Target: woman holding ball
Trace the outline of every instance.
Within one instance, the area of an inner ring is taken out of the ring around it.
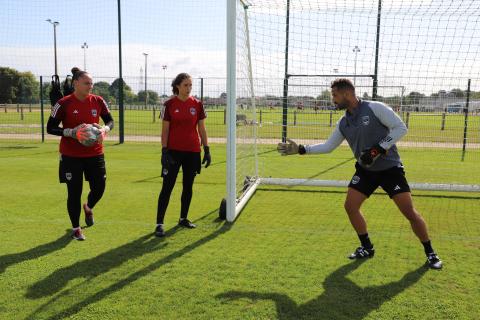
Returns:
[[[93,87],[92,77],[88,73],[77,68],[72,68],[74,93],[61,98],[53,106],[47,126],[47,133],[61,137],[59,148],[60,154],[59,177],[60,183],[66,183],[68,192],[67,201],[67,208],[73,229],[72,238],[78,240],[85,240],[80,224],[81,199],[84,175],[90,186],[87,202],[82,205],[85,213],[85,222],[87,226],[92,226],[94,222],[92,210],[102,196],[105,190],[106,172],[102,143],[105,136],[114,127],[114,122],[108,107],[106,103],[102,97],[91,94]],[[98,125],[100,117],[106,125]]]

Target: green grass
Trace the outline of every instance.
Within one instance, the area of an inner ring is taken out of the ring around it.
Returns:
[[[57,146],[54,142],[42,144],[0,143],[0,196],[2,223],[0,238],[0,319],[478,319],[480,315],[479,299],[480,223],[478,194],[415,193],[414,201],[427,222],[435,246],[445,263],[443,271],[425,270],[423,250],[405,220],[384,193],[375,194],[366,204],[364,210],[377,251],[375,258],[361,263],[352,263],[345,258],[358,242],[342,208],[345,189],[294,188],[261,186],[234,225],[217,221],[219,201],[225,195],[225,147],[212,144],[213,165],[199,175],[195,184],[190,216],[200,227],[193,230],[177,229],[175,225],[179,210],[180,184],[174,189],[166,218],[167,237],[163,239],[153,237],[157,197],[161,187],[159,145],[145,144],[107,145],[106,152],[108,179],[104,197],[95,209],[96,225],[85,230],[87,241],[69,241],[69,221],[66,211],[66,187],[58,183],[58,163]],[[307,158],[290,156],[291,168],[324,178],[328,176],[351,176],[353,167],[346,149],[327,156]],[[405,155],[414,178],[418,173],[413,153]],[[285,162],[284,158],[265,152],[272,166]],[[331,170],[313,170],[320,163]]]
[[[463,140],[465,119],[463,114],[446,114],[445,121],[442,130],[442,115],[438,113],[417,113],[411,112],[408,117],[409,134],[401,140],[404,141],[444,142],[461,144]],[[288,119],[288,137],[311,139],[326,139],[331,133],[342,112],[336,112],[324,111],[316,113],[309,110],[289,110]],[[0,133],[21,134],[41,134],[39,106],[34,106],[31,113],[26,105],[23,114],[16,111],[16,108],[10,108],[6,114],[0,107]],[[125,136],[160,136],[161,126],[158,110],[125,110]],[[257,135],[261,138],[271,138],[280,139],[282,135],[282,112],[281,108],[271,109],[259,109],[257,119],[260,124]],[[225,115],[224,110],[219,108],[208,109],[207,128],[210,137],[218,137],[222,138],[226,137]],[[480,143],[480,116],[471,114],[468,121],[467,134],[468,143]],[[50,113],[49,108],[44,111],[45,122],[47,121]],[[113,117],[118,121],[118,110],[112,110]],[[407,123],[406,113],[401,115]],[[117,135],[118,129],[111,133]]]

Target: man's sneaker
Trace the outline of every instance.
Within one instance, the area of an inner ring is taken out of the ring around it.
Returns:
[[[358,247],[348,258],[353,260],[354,259],[372,258],[374,255],[375,251],[373,247],[369,249],[365,248],[362,246]]]
[[[83,204],[83,206],[85,214],[85,221],[86,225],[90,227],[91,226],[94,224],[93,210],[92,209],[88,207],[87,203]]]
[[[165,232],[162,224],[159,224],[155,229],[155,236],[160,237],[161,237],[165,236]]]
[[[76,240],[82,241],[86,239],[82,232],[81,228],[76,228],[78,229],[74,229],[72,234],[71,237]]]
[[[188,228],[196,228],[196,225],[191,222],[187,219],[180,219],[178,225]]]
[[[431,253],[427,255],[427,260],[426,262],[430,268],[435,269],[441,269],[443,265],[442,261],[439,258],[436,253]]]

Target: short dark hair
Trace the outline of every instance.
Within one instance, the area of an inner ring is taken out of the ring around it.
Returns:
[[[345,78],[337,78],[339,79],[335,79],[331,84],[331,89],[343,90],[348,89],[346,90],[351,90],[355,92],[355,88],[353,84],[349,79]]]
[[[78,67],[73,67],[71,70],[73,77],[72,75],[72,80],[77,80],[83,76],[87,74],[88,74],[88,72],[80,70]]]
[[[172,82],[171,87],[172,85],[172,92],[175,94],[173,95],[178,95],[179,91],[177,87],[177,86],[181,84],[182,81],[192,77],[187,73],[179,73]]]

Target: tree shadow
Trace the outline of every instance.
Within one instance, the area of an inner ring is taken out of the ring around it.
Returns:
[[[406,289],[418,282],[423,275],[428,269],[426,266],[422,266],[404,275],[400,280],[383,285],[377,286],[361,287],[351,280],[347,278],[347,275],[359,267],[364,261],[356,261],[341,267],[329,275],[324,282],[324,292],[316,298],[300,305],[296,304],[291,298],[284,294],[274,293],[249,292],[239,291],[229,291],[216,296],[224,300],[249,299],[254,301],[259,300],[270,300],[275,301],[278,318],[283,320],[314,319],[346,319],[351,320],[362,319],[371,312],[381,307],[383,303],[387,302]]]
[[[65,234],[59,238],[51,242],[40,245],[23,252],[16,253],[0,256],[0,274],[4,272],[6,268],[12,265],[20,263],[26,261],[36,259],[40,257],[51,253],[61,249],[67,246],[71,241],[70,234],[71,230],[66,230]]]
[[[32,298],[38,298],[58,291],[65,286],[68,281],[77,277],[94,277],[120,264],[124,261],[140,256],[148,252],[158,249],[163,239],[155,238],[148,240],[153,236],[149,235],[140,238],[124,246],[117,248],[95,258],[89,259],[55,272],[47,278],[36,284],[27,292],[27,297]],[[216,218],[214,222],[222,226],[210,234],[202,238],[167,256],[160,259],[101,290],[79,302],[46,319],[62,319],[70,317],[76,314],[86,307],[101,300],[114,293],[163,266],[179,258],[212,240],[231,229],[233,225],[222,221]],[[39,313],[45,310],[48,310],[51,305],[63,297],[73,293],[76,287],[64,291],[33,312],[27,319],[36,319]],[[176,227],[167,231],[166,237],[170,236],[181,228]],[[196,223],[217,212],[218,208],[203,217],[195,221]],[[54,287],[54,289],[47,289],[48,285]],[[97,265],[102,264],[108,265],[103,267]],[[89,270],[92,268],[97,270],[95,271]],[[67,279],[56,279],[63,277]]]

